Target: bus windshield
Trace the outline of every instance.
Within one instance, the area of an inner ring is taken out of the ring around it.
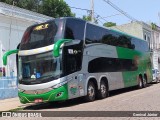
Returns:
[[[46,52],[48,53],[44,53],[30,56],[23,56],[19,57],[19,63],[18,67],[19,71],[19,82],[23,84],[38,84],[48,82],[53,80],[59,78],[62,73],[61,66],[61,59],[60,57],[54,58],[52,54],[52,52]]]
[[[63,22],[64,24],[63,20],[60,19],[56,20],[57,19],[44,23],[32,26],[27,29],[24,34],[20,45],[20,49],[22,50],[26,50],[38,48],[46,46],[53,44],[54,44],[54,42],[58,39],[62,38]]]

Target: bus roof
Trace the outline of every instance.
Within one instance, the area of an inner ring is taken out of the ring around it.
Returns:
[[[92,24],[96,26],[101,27],[108,30],[121,34],[125,35],[129,37],[130,37],[144,41],[148,42],[145,40],[137,37],[124,32],[120,31],[107,27],[101,26],[91,22],[87,21],[84,20],[79,18],[73,17],[61,17],[59,18],[55,18],[45,21],[47,22],[54,21],[52,20],[59,19],[76,19],[84,21],[84,22]],[[37,25],[38,24],[35,24],[31,26]],[[39,24],[41,24],[40,22]]]

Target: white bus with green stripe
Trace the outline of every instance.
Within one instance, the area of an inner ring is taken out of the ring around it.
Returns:
[[[152,81],[151,68],[150,54],[147,41],[131,36],[127,34],[116,31],[95,25],[80,19],[74,18],[57,18],[46,22],[30,26],[26,31],[18,48],[18,49],[9,51],[5,53],[3,57],[4,65],[8,64],[7,63],[7,56],[16,52],[17,56],[17,68],[18,74],[17,76],[19,85],[18,86],[19,91],[18,94],[21,103],[44,102],[61,101],[80,97],[84,97],[88,101],[93,101],[97,98],[101,99],[105,98],[109,95],[109,91],[128,87],[137,86],[140,88],[146,87],[146,84]]]

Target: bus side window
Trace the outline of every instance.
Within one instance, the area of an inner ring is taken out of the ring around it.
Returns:
[[[74,39],[83,40],[84,39],[84,35],[85,23],[84,21],[75,19],[67,19],[66,24],[65,30],[65,34],[64,38],[67,39]]]
[[[66,66],[66,70],[67,74],[69,74],[75,72],[77,69],[77,65],[75,57],[71,55],[70,55],[66,57],[66,64],[67,62]]]

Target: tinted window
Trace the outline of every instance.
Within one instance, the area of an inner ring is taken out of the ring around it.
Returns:
[[[20,49],[22,50],[33,49],[37,48],[42,47],[53,44],[55,40],[56,40],[62,36],[62,29],[60,29],[63,25],[63,20],[57,20],[59,19],[48,22],[36,25],[28,28],[25,32],[23,36],[22,41],[20,45]]]
[[[102,43],[115,46],[127,48],[132,49],[138,50],[144,52],[148,51],[149,47],[148,49],[148,43],[145,41],[132,37],[129,36],[119,32],[117,32],[113,30],[109,30],[95,25],[89,24],[87,24],[86,33],[86,35],[85,40],[86,44],[98,43]]]
[[[132,38],[131,42],[133,42],[131,43],[135,46],[135,50],[136,50],[140,51],[145,52],[149,51],[149,47],[147,41],[140,40],[135,38]]]
[[[137,70],[138,67],[136,66],[138,66],[136,61],[131,59],[126,59],[112,58],[108,58],[100,57],[102,58],[97,58],[92,60],[92,61],[89,62],[88,71],[90,73],[105,72],[113,72],[128,71],[133,71]]]
[[[84,38],[84,33],[85,25],[85,21],[74,19],[68,19],[66,20],[65,33],[65,38],[68,39],[74,39],[83,40]]]
[[[102,37],[106,34],[107,34],[108,31],[105,29],[91,24],[87,24],[86,33],[86,38],[85,36],[86,44],[96,43],[100,43],[102,39]]]
[[[101,27],[90,24],[87,24],[86,35],[86,39],[85,37],[86,43],[86,44],[97,43],[102,43],[115,46],[123,47],[127,48],[134,49],[134,46],[132,45],[130,40],[132,39],[122,34],[119,34],[115,32],[111,31]]]
[[[65,75],[67,75],[73,73],[77,71],[81,70],[82,65],[83,51],[82,47],[81,46],[83,45],[83,41],[82,40],[80,44],[71,45],[69,46],[65,46],[63,49],[63,68],[65,72],[64,71]]]

